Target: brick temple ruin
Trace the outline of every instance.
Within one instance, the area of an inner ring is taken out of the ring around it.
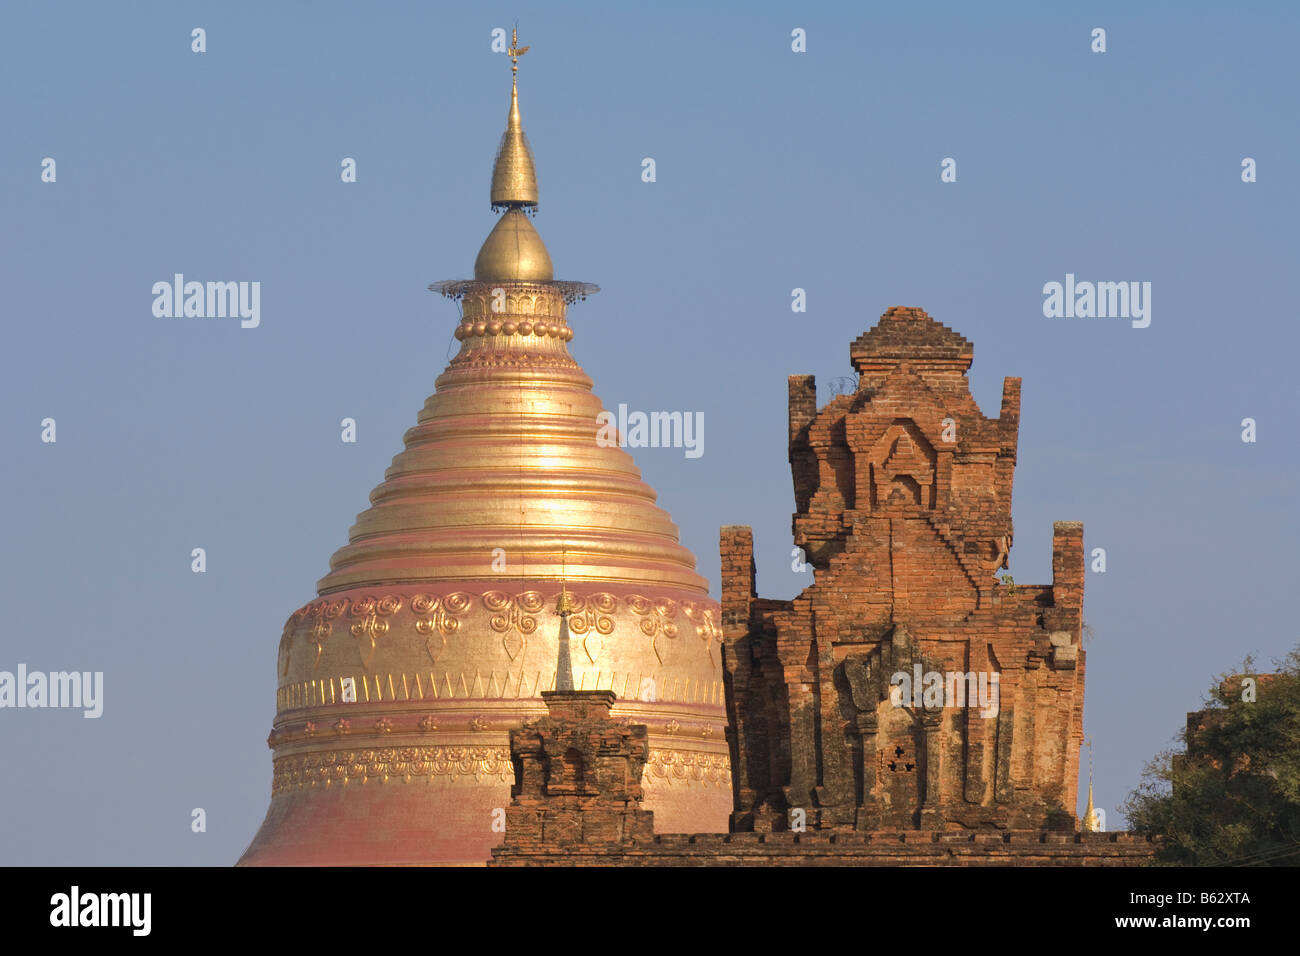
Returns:
[[[1006,378],[998,418],[984,417],[968,389],[972,343],[918,309],[892,308],[850,347],[858,388],[818,409],[813,376],[789,379],[789,455],[795,491],[794,539],[815,571],[815,581],[792,601],[757,596],[751,529],[733,526],[721,529],[723,653],[733,800],[728,834],[657,834],[640,803],[640,776],[647,755],[643,730],[608,718],[612,702],[578,693],[547,701],[551,714],[511,735],[516,781],[503,845],[492,852],[494,865],[584,864],[665,865],[1136,865],[1152,858],[1152,843],[1130,834],[1081,832],[1076,814],[1086,655],[1081,646],[1085,560],[1080,522],[1054,524],[1051,585],[1025,585],[998,579],[1012,544],[1011,497],[1018,441],[1020,379]]]

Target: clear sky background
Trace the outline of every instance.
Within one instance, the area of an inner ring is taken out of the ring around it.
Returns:
[[[521,109],[539,168],[541,231],[561,278],[600,283],[604,291],[572,309],[573,350],[608,408],[704,412],[705,455],[647,448],[633,453],[717,592],[719,525],[754,526],[761,595],[789,598],[811,580],[790,570],[792,489],[786,454],[786,376],[814,372],[821,387],[850,372],[847,346],[891,305],[919,306],[975,343],[972,393],[995,416],[1004,375],[1024,377],[1011,573],[1020,584],[1050,583],[1052,521],[1083,520],[1087,548],[1106,548],[1108,572],[1088,575],[1086,731],[1095,742],[1097,803],[1121,826],[1116,807],[1219,674],[1253,653],[1264,666],[1296,645],[1296,265],[1300,18],[1293,3],[863,4],[747,3],[713,11],[659,0],[645,4],[223,3],[8,3],[0,14],[0,258],[6,336],[0,359],[2,669],[105,671],[104,717],[69,711],[0,710],[0,864],[231,864],[248,845],[269,804],[276,648],[285,616],[307,601],[452,353],[456,306],[426,290],[429,281],[470,276],[476,251],[496,220],[488,208],[489,169],[509,108],[509,61],[490,50],[491,30],[519,20]],[[179,272],[192,279],[261,281],[261,327],[241,330],[237,320],[155,318],[151,286]],[[1152,282],[1152,322],[1044,318],[1042,286],[1069,273],[1081,279]],[[358,183],[340,183],[341,158],[357,159]],[[358,443],[340,442],[341,418],[357,419]],[[940,183],[942,158],[957,159],[958,182]],[[1107,29],[1107,53],[1089,52],[1093,27]],[[191,28],[207,29],[207,53],[191,53]],[[191,573],[191,548],[207,549],[207,573]],[[1241,442],[1242,418],[1258,420],[1258,443]],[[43,418],[57,419],[57,444],[40,442]],[[1242,158],[1258,161],[1258,183],[1241,182]],[[42,158],[57,160],[57,183],[40,182]],[[807,313],[790,311],[792,288],[807,289]],[[193,807],[206,809],[207,833],[190,832]],[[657,183],[641,182],[642,158],[656,159]],[[807,53],[791,52],[793,28],[807,30]]]

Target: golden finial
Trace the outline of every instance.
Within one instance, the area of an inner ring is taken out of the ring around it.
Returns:
[[[518,58],[526,53],[530,48],[530,46],[519,47],[517,37],[517,27],[512,30],[512,43],[511,47],[507,52],[512,61],[512,72],[517,78],[517,68]]]
[[[570,614],[574,609],[572,598],[568,595],[566,585],[567,559],[567,547],[562,550],[561,579],[561,591],[557,600],[556,613],[562,616]]]
[[[495,160],[491,190],[491,205],[494,210],[538,206],[538,191],[534,162],[522,126],[518,105],[517,80],[518,58],[530,50],[529,46],[519,47],[516,28],[512,33],[512,46],[506,51],[512,61],[512,100],[506,128]]]

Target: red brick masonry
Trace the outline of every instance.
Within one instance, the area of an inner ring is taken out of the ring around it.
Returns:
[[[895,307],[849,350],[860,377],[858,388],[817,410],[812,376],[790,377],[789,453],[795,493],[794,540],[805,551],[816,580],[792,601],[761,600],[756,593],[750,528],[725,526],[721,534],[724,651],[735,801],[731,830],[782,831],[798,809],[810,830],[1074,828],[1086,656],[1080,647],[1085,566],[1082,524],[1057,521],[1053,534],[1053,583],[1047,586],[999,582],[1012,545],[1011,496],[1017,449],[1021,380],[1005,379],[999,418],[985,418],[970,394],[966,375],[974,356],[970,342],[917,309]],[[893,705],[892,675],[924,673],[997,676],[996,706],[983,709],[944,699]]]
[[[1077,775],[1082,732],[1085,656],[1081,646],[1085,559],[1082,524],[1058,521],[1053,528],[1052,585],[998,581],[1012,545],[1011,498],[1018,439],[1020,380],[1005,379],[999,417],[986,419],[972,398],[966,377],[974,352],[967,340],[917,309],[892,308],[850,347],[859,387],[817,410],[814,378],[794,375],[789,382],[789,452],[795,496],[794,540],[805,552],[814,580],[792,601],[758,598],[751,529],[732,525],[721,529],[723,656],[734,801],[729,834],[654,835],[651,815],[638,808],[646,753],[644,728],[611,722],[608,699],[579,694],[549,697],[550,716],[511,735],[516,783],[503,846],[493,851],[494,865],[1139,865],[1153,858],[1154,844],[1129,833],[1078,834]],[[893,680],[897,674],[963,675],[936,694],[897,695]],[[973,689],[981,679],[989,694],[976,704],[957,697],[950,688]]]
[[[511,733],[511,742],[517,777],[503,845],[493,850],[492,866],[1133,866],[1149,862],[1155,848],[1147,839],[1126,833],[1072,833],[1037,831],[953,831],[798,832],[706,834],[653,834],[653,813],[640,809],[642,794],[639,782],[646,756],[645,727],[611,719],[614,693],[606,691],[546,693],[549,715]]]
[[[1071,834],[1024,831],[977,833],[920,831],[880,832],[865,834],[832,834],[808,833],[667,834],[654,836],[652,841],[615,846],[554,846],[546,849],[505,846],[494,851],[493,866],[1061,866],[1135,866],[1149,863],[1155,849],[1149,839],[1126,833]]]

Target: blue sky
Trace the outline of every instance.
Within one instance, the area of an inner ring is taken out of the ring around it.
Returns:
[[[1097,803],[1111,813],[1217,675],[1251,653],[1266,664],[1298,643],[1291,608],[1298,522],[1293,414],[1296,350],[1297,14],[1292,4],[873,5],[745,3],[728,10],[657,4],[222,3],[8,4],[0,15],[0,216],[7,345],[0,353],[0,431],[6,530],[0,561],[7,620],[0,637],[0,668],[104,670],[105,716],[94,721],[68,711],[0,711],[7,774],[0,779],[0,863],[228,865],[250,840],[268,805],[276,646],[285,616],[308,599],[448,360],[457,311],[426,284],[467,275],[492,224],[487,181],[510,98],[508,62],[490,50],[492,28],[521,24],[521,109],[539,169],[541,231],[560,278],[598,282],[604,291],[571,311],[572,347],[606,406],[704,412],[705,454],[643,448],[635,457],[717,591],[719,525],[754,525],[761,595],[788,598],[809,581],[790,570],[792,492],[786,453],[786,376],[814,372],[821,386],[849,372],[848,344],[892,305],[918,306],[975,342],[972,393],[994,415],[1005,375],[1024,377],[1011,570],[1018,583],[1049,583],[1053,520],[1083,520],[1087,546],[1107,549],[1108,572],[1087,577],[1087,731],[1096,745]],[[261,325],[154,317],[150,286],[174,275],[262,282]],[[1042,285],[1065,277],[1152,282],[1152,322],[1044,318]],[[341,418],[357,419],[358,443],[339,442]],[[358,160],[358,183],[340,183],[342,157]],[[208,832],[190,833],[190,808],[207,810]],[[207,549],[208,572],[190,573],[191,548]],[[1089,52],[1092,28],[1107,29],[1107,53]],[[942,158],[957,159],[957,183],[940,183]],[[207,53],[190,52],[191,28],[207,30]],[[790,312],[792,288],[807,289],[808,312]],[[57,419],[57,444],[39,441],[43,418]],[[1258,442],[1240,441],[1242,418],[1257,419]],[[1257,160],[1258,182],[1241,182],[1242,157]],[[793,28],[807,30],[807,53],[790,52]],[[57,160],[57,182],[41,183],[42,158]],[[641,182],[642,158],[656,159],[657,182]]]

